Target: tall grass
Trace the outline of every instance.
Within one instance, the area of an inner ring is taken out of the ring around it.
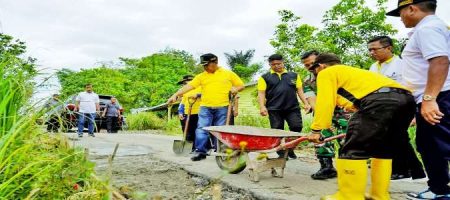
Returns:
[[[33,110],[31,106],[27,106],[27,101],[30,96],[32,83],[27,80],[31,79],[20,72],[20,68],[14,58],[2,58],[0,62],[0,95],[0,199],[65,199],[82,192],[91,191],[91,194],[83,199],[101,199],[107,196],[107,190],[104,183],[94,178],[94,165],[86,159],[82,150],[69,147],[66,136],[58,135],[49,135],[42,133],[41,129],[35,124],[36,119],[41,116],[41,112]]]
[[[166,121],[163,119],[159,117],[154,113],[150,112],[139,112],[141,113],[133,114],[128,114],[126,117],[129,131],[130,130],[148,130],[163,129],[166,125]]]

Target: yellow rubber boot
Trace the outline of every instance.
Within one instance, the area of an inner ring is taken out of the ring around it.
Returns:
[[[337,159],[336,163],[338,176],[338,190],[335,194],[322,197],[321,200],[364,200],[364,196],[367,182],[367,175],[368,171],[367,166],[367,160],[355,160],[341,159]]]
[[[392,160],[390,159],[378,159],[374,158],[373,160],[372,158],[371,171],[371,182],[370,199],[375,200],[390,200],[389,188],[391,175],[392,171]]]

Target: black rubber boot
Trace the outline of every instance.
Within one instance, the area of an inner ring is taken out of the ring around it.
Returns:
[[[311,175],[311,178],[317,180],[323,180],[331,178],[335,178],[337,175],[337,173],[333,166],[332,162],[332,158],[324,157],[319,157],[319,160],[321,167],[316,173]]]

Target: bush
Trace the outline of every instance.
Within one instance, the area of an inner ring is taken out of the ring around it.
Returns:
[[[167,124],[165,120],[159,117],[154,113],[150,112],[139,112],[141,113],[133,114],[128,114],[126,117],[129,131],[130,130],[151,130],[162,129],[167,126],[165,125]]]
[[[0,199],[63,199],[70,198],[79,194],[89,192],[83,199],[97,199],[108,198],[106,184],[94,177],[94,164],[87,160],[83,150],[70,148],[65,136],[43,134],[35,123],[38,118],[42,116],[41,112],[34,110],[26,103],[32,93],[30,79],[26,76],[22,76],[22,72],[10,66],[19,64],[12,58],[0,61],[0,74],[3,78],[0,82],[0,178]]]

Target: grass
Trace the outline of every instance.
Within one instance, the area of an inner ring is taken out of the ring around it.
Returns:
[[[73,149],[68,144],[67,137],[60,135],[50,135],[42,132],[35,122],[43,114],[26,103],[30,96],[33,83],[27,81],[32,79],[22,74],[20,68],[14,58],[2,58],[0,65],[0,74],[3,78],[0,82],[0,199],[81,199],[75,197],[80,193],[89,192],[82,199],[108,199],[106,183],[94,178],[94,164],[87,160],[82,149]]]
[[[154,113],[150,112],[139,112],[141,113],[133,114],[128,114],[126,117],[129,131],[130,130],[150,130],[163,129],[166,125],[166,121],[163,119],[159,117]]]

